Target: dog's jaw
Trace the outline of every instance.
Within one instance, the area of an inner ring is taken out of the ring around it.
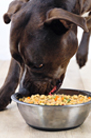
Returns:
[[[55,78],[60,78],[60,77],[65,71],[65,69],[60,66],[59,66],[55,72],[53,76]]]
[[[60,78],[57,82],[53,89],[49,92],[49,95],[56,93],[59,88],[61,87],[65,74],[63,73]]]
[[[54,87],[49,93],[49,95],[51,95],[57,92],[57,90],[61,87],[62,83],[61,79],[60,81],[59,79],[56,86],[54,86]]]
[[[55,72],[53,76],[54,78],[59,78],[60,77],[60,79],[58,79],[57,83],[56,83],[56,85],[54,86],[53,89],[49,92],[49,95],[56,93],[59,88],[61,87],[64,78],[64,72],[65,72],[65,69],[60,66],[58,68]],[[60,76],[61,76],[61,77]]]

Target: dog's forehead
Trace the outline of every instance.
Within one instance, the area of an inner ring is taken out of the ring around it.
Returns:
[[[41,10],[45,11],[45,10],[50,8],[51,6],[52,8],[55,7],[62,8],[66,10],[71,12],[73,9],[77,1],[78,0],[36,0],[38,1],[34,0],[30,0],[32,10],[36,10],[38,7],[38,10],[39,8],[41,12]],[[35,8],[36,6],[36,9]]]
[[[42,16],[46,17],[46,13],[49,12],[47,11],[53,8],[61,8],[68,11],[72,12],[72,11],[75,6],[77,0],[43,0],[45,1],[41,0],[37,0],[39,1],[33,0],[31,0],[29,5],[27,2],[27,9],[29,9],[30,10],[32,15],[34,15],[31,17],[33,18],[33,16],[36,17],[38,20],[40,17],[44,17]]]
[[[35,20],[40,19],[40,17],[46,17],[46,15],[47,11],[53,8],[61,8],[71,12],[73,9],[76,3],[76,0],[43,0],[45,1],[41,0],[37,0],[39,1],[33,0],[31,0],[27,3],[26,3],[23,5],[19,14],[21,14],[19,15],[23,17],[21,18],[25,17],[23,15],[25,11],[26,16],[28,13],[29,19],[30,17],[34,20],[35,17]],[[23,14],[20,13],[24,12],[23,13]]]
[[[43,0],[45,1],[41,0],[37,0],[39,1],[34,0],[30,0],[29,2],[24,4],[20,10],[15,14],[13,16],[13,20],[12,20],[14,24],[15,27],[16,25],[18,29],[19,27],[19,31],[22,25],[24,29],[25,27],[26,29],[26,25],[27,25],[29,30],[29,26],[34,28],[31,29],[33,29],[35,28],[36,31],[36,28],[39,28],[40,24],[44,23],[44,20],[45,22],[47,16],[47,12],[51,9],[56,8],[54,7],[59,8],[61,8],[71,12],[73,10],[76,0]]]

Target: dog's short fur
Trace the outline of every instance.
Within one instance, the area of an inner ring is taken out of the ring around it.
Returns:
[[[91,0],[29,0],[16,0],[11,3],[7,12],[4,16],[4,22],[8,24],[11,20],[10,41],[10,50],[12,57],[10,66],[8,74],[4,84],[0,90],[0,110],[4,109],[10,102],[10,96],[14,93],[16,88],[19,83],[20,85],[19,93],[23,92],[24,95],[29,95],[38,93],[41,94],[47,94],[56,86],[59,88],[63,81],[68,63],[72,57],[76,52],[78,50],[76,58],[79,65],[81,67],[86,63],[87,57],[89,40],[91,29],[91,13],[85,18],[81,17],[81,15],[87,12],[91,12]],[[77,26],[80,26],[84,31],[82,40],[78,49],[77,34]]]

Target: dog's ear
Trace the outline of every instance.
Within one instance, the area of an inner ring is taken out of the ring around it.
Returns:
[[[21,1],[14,1],[10,3],[7,13],[5,13],[3,17],[4,21],[6,24],[10,23],[11,20],[13,15],[20,10],[20,9],[25,2],[23,1],[25,0]]]
[[[75,14],[69,12],[60,8],[55,8],[47,12],[47,19],[45,20],[45,24],[48,25],[49,25],[56,20],[58,23],[58,20],[62,23],[65,28],[65,29],[69,29],[71,24],[72,23],[76,24],[76,25],[81,27],[85,32],[88,32],[88,27],[87,26],[86,19]]]

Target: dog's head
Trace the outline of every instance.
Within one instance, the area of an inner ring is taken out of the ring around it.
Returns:
[[[55,5],[52,0],[39,1],[33,0],[34,1],[25,2],[19,1],[15,1],[11,3],[8,11],[4,16],[4,20],[7,24],[11,20],[12,22],[11,26],[10,43],[10,49],[12,57],[17,60],[20,64],[21,66],[25,64],[27,72],[25,79],[25,84],[28,89],[28,87],[29,83],[27,86],[26,82],[30,83],[33,92],[36,93],[43,93],[48,94],[48,92],[52,90],[53,92],[58,89],[58,88],[61,84],[64,78],[67,66],[69,62],[72,57],[76,52],[78,44],[77,41],[76,33],[77,27],[78,26],[82,27],[85,31],[88,31],[87,28],[85,19],[64,9],[55,6]],[[66,3],[64,1],[62,5]]]

